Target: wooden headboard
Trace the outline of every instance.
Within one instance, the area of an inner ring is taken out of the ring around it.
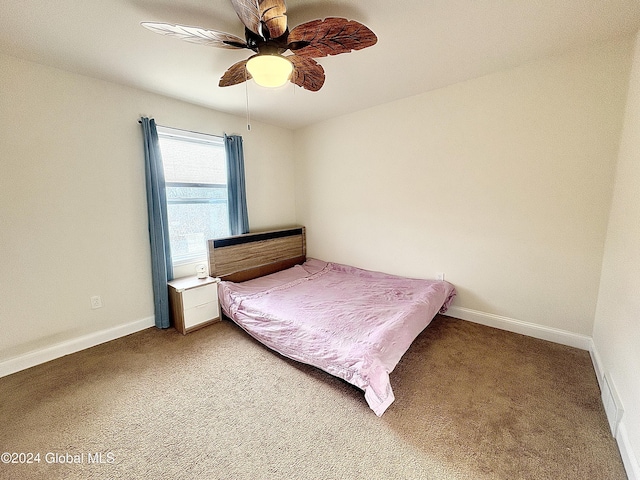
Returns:
[[[212,240],[208,240],[209,272],[210,276],[233,282],[241,282],[279,271],[303,263],[306,259],[306,246],[305,227],[292,227],[285,229],[251,233]]]

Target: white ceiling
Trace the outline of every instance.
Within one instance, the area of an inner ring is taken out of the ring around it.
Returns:
[[[312,93],[291,85],[275,90],[261,88],[252,83],[222,88],[217,86],[219,78],[230,65],[248,56],[248,50],[225,50],[193,44],[152,33],[138,25],[143,21],[176,23],[220,30],[244,37],[244,29],[228,0],[0,0],[0,51],[36,62],[166,95],[237,115],[245,115],[248,91],[251,118],[293,129],[332,117],[424,92],[545,57],[559,54],[619,36],[634,34],[640,25],[640,1],[631,0],[406,0],[402,2],[385,0],[350,1],[346,0],[287,0],[289,28],[313,19],[337,16],[357,20],[371,28],[380,39],[375,46],[357,52],[319,59],[326,72],[326,83],[320,91]]]

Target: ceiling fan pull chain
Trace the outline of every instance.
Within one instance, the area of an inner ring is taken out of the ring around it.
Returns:
[[[249,102],[249,96],[248,87],[247,74],[245,69],[245,83],[244,81],[245,86],[246,106],[247,131],[251,131],[250,113]]]

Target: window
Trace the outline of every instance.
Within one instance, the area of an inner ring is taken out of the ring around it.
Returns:
[[[223,139],[219,137],[158,126],[157,130],[165,175],[170,244],[172,260],[174,264],[182,264],[200,260],[206,256],[206,242],[209,239],[229,236],[229,220],[227,186],[227,164]]]

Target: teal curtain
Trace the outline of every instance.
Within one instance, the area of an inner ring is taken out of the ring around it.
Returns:
[[[249,226],[247,208],[244,165],[243,144],[242,137],[238,135],[229,135],[224,134],[224,139],[227,162],[227,166],[229,221],[231,235],[237,235],[249,232]]]
[[[167,282],[173,279],[173,270],[170,251],[165,183],[164,173],[155,120],[142,116],[139,123],[142,125],[145,161],[146,186],[148,213],[148,222],[151,250],[153,292],[154,296],[155,324],[157,328],[169,328],[171,324]]]

